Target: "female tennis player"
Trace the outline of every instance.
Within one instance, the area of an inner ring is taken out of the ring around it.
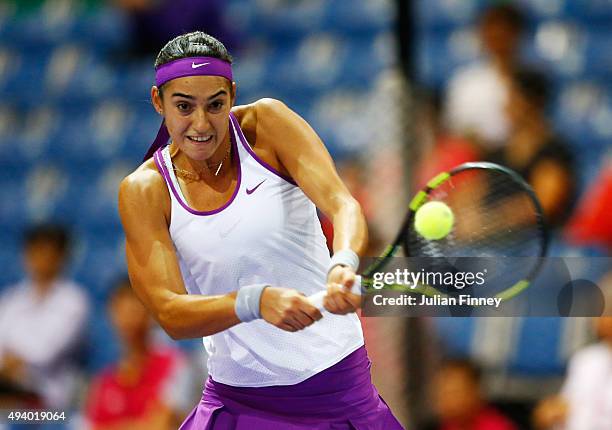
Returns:
[[[234,106],[236,87],[232,77],[231,56],[218,40],[197,31],[174,38],[160,52],[155,62],[156,82],[151,91],[153,106],[165,118],[157,138],[140,167],[121,182],[118,207],[125,232],[129,274],[135,291],[161,325],[174,339],[203,337],[208,356],[209,375],[201,401],[184,422],[181,429],[402,429],[372,384],[361,328],[354,311],[359,305],[359,297],[350,293],[359,259],[367,241],[367,227],[359,205],[343,185],[321,140],[305,121],[278,100],[263,99],[246,106]],[[332,220],[335,232],[334,256],[330,258],[316,213],[317,206]],[[330,312],[323,316],[305,297],[328,288],[324,305]]]

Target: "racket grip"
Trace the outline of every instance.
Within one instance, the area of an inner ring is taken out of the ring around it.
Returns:
[[[308,300],[316,307],[321,311],[326,311],[323,305],[323,301],[328,291],[324,290],[308,296]],[[360,295],[362,294],[361,285],[361,276],[357,275],[354,283],[351,289],[351,293]]]

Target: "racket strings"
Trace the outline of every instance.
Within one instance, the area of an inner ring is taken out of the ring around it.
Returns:
[[[405,240],[405,245],[411,256],[442,257],[467,257],[478,256],[501,257],[525,257],[539,255],[541,243],[538,221],[539,212],[530,197],[522,186],[505,173],[487,169],[462,171],[429,193],[427,201],[441,201],[448,205],[454,213],[455,221],[452,231],[442,240],[427,240],[415,231],[413,225],[408,229]]]

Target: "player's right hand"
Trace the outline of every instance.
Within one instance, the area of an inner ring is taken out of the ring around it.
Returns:
[[[306,296],[293,289],[278,287],[266,287],[262,293],[260,303],[260,313],[263,319],[269,323],[281,329],[292,332],[301,330],[322,318],[321,312],[314,306],[310,302]]]

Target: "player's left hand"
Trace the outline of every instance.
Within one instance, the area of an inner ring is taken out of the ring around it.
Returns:
[[[323,305],[329,312],[337,314],[345,314],[356,311],[361,305],[361,296],[350,292],[356,280],[356,273],[350,268],[345,266],[337,265],[330,272],[327,279],[327,294],[324,299]]]

